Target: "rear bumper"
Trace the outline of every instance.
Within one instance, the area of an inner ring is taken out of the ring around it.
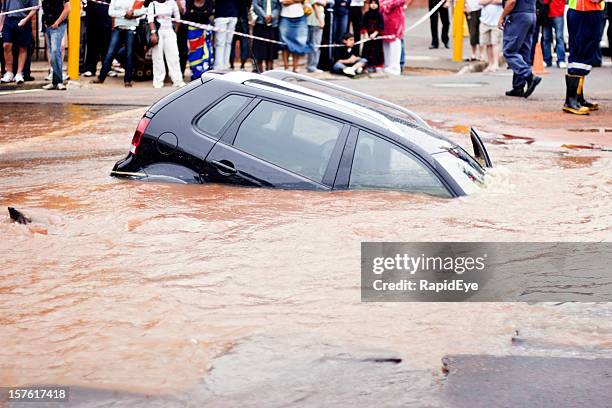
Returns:
[[[143,170],[136,156],[130,152],[127,157],[116,162],[110,174],[111,176],[116,177],[127,178],[142,179],[147,177],[147,174]]]

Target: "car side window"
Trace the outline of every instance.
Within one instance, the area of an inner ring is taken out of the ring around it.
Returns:
[[[242,123],[235,138],[234,146],[252,155],[320,183],[322,180],[337,140],[344,124],[311,113],[268,101],[262,101],[257,106]]]
[[[239,112],[240,110],[250,98],[240,95],[229,95],[207,111],[196,121],[196,127],[208,135],[218,138],[225,124]]]
[[[349,189],[387,189],[408,191],[446,197],[451,197],[450,193],[437,176],[418,159],[411,154],[397,146],[375,135],[360,130],[354,154],[349,182]]]

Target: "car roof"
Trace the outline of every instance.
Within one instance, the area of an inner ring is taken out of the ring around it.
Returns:
[[[216,79],[267,91],[306,102],[315,103],[330,110],[340,112],[353,118],[356,123],[368,122],[373,128],[383,128],[391,132],[399,139],[418,146],[430,154],[436,153],[454,147],[455,143],[438,134],[430,128],[426,128],[413,121],[402,119],[388,113],[354,102],[349,101],[290,82],[255,73],[243,72],[218,73],[214,71],[210,71],[202,76],[207,77],[212,77]],[[352,92],[349,88],[341,87],[342,88]],[[336,85],[336,89],[341,88]]]

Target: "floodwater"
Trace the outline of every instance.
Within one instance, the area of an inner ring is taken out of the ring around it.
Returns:
[[[133,130],[145,108],[30,105],[2,107],[0,126],[0,207],[15,206],[34,221],[28,226],[10,223],[6,213],[0,219],[0,385],[62,384],[91,389],[153,395],[178,401],[185,395],[202,405],[283,406],[300,401],[318,406],[334,402],[333,395],[355,397],[362,406],[390,395],[403,406],[436,406],[442,355],[467,354],[597,357],[612,357],[612,303],[560,304],[491,303],[471,304],[414,303],[360,303],[360,242],[365,241],[605,241],[611,240],[612,152],[554,147],[488,134],[490,153],[496,165],[490,173],[487,188],[475,196],[449,200],[393,192],[321,193],[210,186],[138,183],[108,177],[113,163],[127,153]],[[517,346],[509,340],[517,329],[526,341]],[[461,132],[448,134],[466,145],[467,137]],[[388,357],[401,359],[401,364],[375,362]],[[27,120],[14,113],[27,110]]]

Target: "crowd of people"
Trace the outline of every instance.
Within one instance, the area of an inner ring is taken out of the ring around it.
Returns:
[[[103,83],[109,75],[114,75],[117,64],[124,73],[125,87],[131,87],[135,72],[139,80],[151,71],[153,87],[162,87],[167,76],[177,88],[184,85],[184,74],[189,66],[192,81],[210,69],[225,70],[234,68],[235,44],[239,43],[240,70],[250,60],[255,71],[271,70],[280,55],[284,68],[299,71],[301,57],[305,58],[307,72],[319,72],[324,69],[352,76],[365,71],[383,70],[392,75],[400,75],[405,23],[405,9],[413,0],[82,0],[82,40],[80,72],[84,77],[94,77],[93,83]],[[2,83],[23,83],[29,76],[29,63],[33,42],[32,25],[38,14],[38,0],[2,0],[2,14],[3,66]],[[62,67],[70,6],[69,0],[41,0],[42,24],[50,67],[49,83],[44,89],[65,89]],[[321,45],[336,44],[322,53]],[[147,62],[153,67],[146,71]],[[355,41],[366,40],[356,46]]]

